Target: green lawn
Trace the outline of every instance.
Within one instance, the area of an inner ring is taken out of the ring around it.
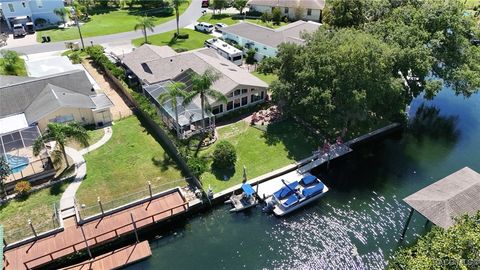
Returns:
[[[27,76],[27,73],[25,65],[25,61],[22,59],[20,59],[20,61],[16,67],[15,70],[15,75],[20,76]],[[3,64],[3,60],[4,59],[0,58],[0,75],[14,75],[12,74],[7,74],[7,73],[4,69]]]
[[[473,9],[475,6],[480,5],[480,0],[466,0],[465,3],[466,8],[469,9]]]
[[[97,142],[103,137],[104,133],[103,129],[96,129],[94,130],[89,130],[87,131],[90,137],[89,140],[89,145],[91,145]],[[83,149],[84,147],[75,141],[69,141],[68,144],[68,146],[73,148],[77,150]]]
[[[189,29],[181,29],[181,34],[189,34],[189,38],[185,40],[177,39],[176,41],[172,41],[172,37],[176,31],[175,30],[167,32],[160,34],[152,35],[148,36],[148,40],[149,44],[161,46],[167,45],[171,47],[176,50],[182,49],[185,50],[190,50],[204,47],[204,43],[206,39],[214,38],[211,35]],[[135,46],[141,46],[144,42],[144,38],[139,38],[132,41]]]
[[[277,80],[278,78],[276,74],[264,74],[256,72],[252,72],[252,74],[265,82],[270,85],[273,81]]]
[[[151,181],[153,186],[159,186],[165,183],[164,189],[180,185],[185,185],[186,182],[179,182],[172,184],[171,182],[182,178],[180,171],[164,151],[160,144],[156,141],[140,123],[136,116],[131,116],[115,123],[113,127],[113,136],[107,143],[100,148],[84,156],[87,164],[87,176],[83,181],[76,195],[78,203],[89,206],[96,205],[98,195],[105,202],[116,200],[137,191],[147,189],[147,181]],[[129,200],[139,199],[131,197]]]
[[[215,193],[242,182],[243,166],[246,165],[248,180],[280,168],[311,155],[312,151],[318,148],[319,144],[319,140],[310,135],[305,129],[290,120],[286,120],[272,124],[267,127],[261,126],[265,131],[252,127],[242,120],[234,124],[219,128],[219,140],[227,140],[235,146],[237,155],[237,160],[234,170],[213,171],[203,174],[201,178],[205,188],[211,186]],[[201,154],[207,156],[213,152],[215,145],[214,145],[205,150]]]
[[[115,10],[99,14],[92,15],[90,16],[91,20],[80,26],[83,37],[89,37],[113,34],[123,32],[133,31],[134,27],[137,23],[137,19],[143,15],[132,15],[130,11],[121,9],[123,10]],[[61,41],[66,40],[79,39],[78,29],[75,27],[71,27],[67,29],[62,29],[40,30],[37,34],[37,41],[41,42],[43,36],[50,36],[53,41]],[[155,17],[155,24],[157,25],[175,19],[175,14],[165,17]],[[180,12],[183,13],[189,5],[190,1],[184,4],[180,8]]]
[[[219,23],[224,23],[230,26],[231,25],[238,23],[242,21],[241,19],[235,19],[230,16],[231,15],[225,14],[216,15],[208,14],[207,14],[202,16],[202,17],[197,20],[200,22],[207,22],[212,24]],[[277,28],[286,25],[286,23],[281,21],[280,25],[275,25],[271,22],[262,22],[261,20],[257,19],[248,19],[244,20],[246,21],[270,28]]]
[[[57,224],[54,225],[52,218],[53,212],[53,204],[58,203],[69,182],[62,182],[45,189],[43,189],[30,195],[27,199],[21,200],[12,200],[0,206],[0,224],[2,224],[4,228],[6,241],[9,243],[19,240],[32,235],[31,230],[27,222],[30,218],[38,234],[57,227]]]

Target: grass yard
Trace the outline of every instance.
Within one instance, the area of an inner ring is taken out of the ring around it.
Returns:
[[[473,9],[475,6],[480,5],[480,0],[466,0],[465,3],[466,8],[469,9]]]
[[[90,136],[89,141],[89,145],[91,145],[97,142],[103,137],[104,133],[103,129],[97,129],[93,130],[88,130],[87,132],[89,135]],[[85,148],[75,141],[69,141],[67,145],[68,146],[73,148],[77,150],[79,150]]]
[[[252,76],[253,75],[257,77],[265,82],[270,85],[272,82],[278,79],[278,76],[275,74],[264,74],[256,72],[252,72]]]
[[[219,128],[219,140],[226,140],[230,142],[236,147],[237,159],[234,170],[211,171],[203,174],[201,178],[206,189],[210,185],[215,193],[242,182],[243,166],[246,166],[248,180],[280,168],[311,155],[312,151],[318,148],[319,144],[319,140],[310,135],[305,129],[292,121],[286,120],[272,124],[267,127],[263,127],[265,131],[252,127],[242,120],[231,125]],[[215,145],[200,153],[203,155],[209,155],[213,152]],[[228,180],[223,180],[225,176]]]
[[[181,29],[181,34],[189,34],[189,38],[184,40],[178,39],[176,41],[172,41],[172,37],[176,31],[175,30],[167,32],[160,34],[152,35],[148,36],[148,40],[149,44],[160,46],[164,46],[167,45],[171,47],[175,50],[190,50],[204,47],[204,43],[207,39],[214,38],[211,35],[189,29]],[[139,38],[132,41],[133,45],[137,46],[141,46],[144,42],[144,38]]]
[[[212,24],[219,23],[224,23],[230,26],[231,25],[244,21],[240,19],[235,19],[230,16],[231,15],[225,14],[219,14],[215,15],[209,14],[207,14],[202,16],[202,17],[197,20],[200,22],[207,22]],[[281,25],[275,25],[271,22],[263,22],[259,19],[246,19],[245,21],[263,26],[270,28],[277,28],[285,25],[288,23],[282,22],[279,24]]]
[[[123,10],[115,10],[90,16],[90,20],[81,26],[81,31],[84,38],[87,37],[106,35],[124,32],[133,31],[134,27],[137,23],[137,19],[143,15],[132,15],[130,11],[121,9]],[[50,36],[53,42],[67,40],[79,39],[79,36],[77,27],[71,27],[66,29],[59,29],[41,30],[37,32],[37,41],[41,42],[43,36]],[[158,25],[174,19],[175,17],[174,12],[171,16],[163,17],[155,17],[155,24]],[[186,10],[190,3],[190,1],[180,6],[180,12],[182,13]]]
[[[20,58],[20,62],[18,62],[15,68],[15,74],[8,74],[4,69],[3,63],[3,59],[1,57],[0,60],[0,75],[10,75],[23,76],[27,76],[27,73],[24,60]]]
[[[171,182],[176,180],[183,179],[181,173],[174,162],[170,159],[161,146],[148,132],[141,124],[139,120],[135,116],[131,116],[115,123],[113,127],[113,136],[107,143],[100,148],[84,156],[87,166],[87,175],[76,194],[77,201],[82,204],[86,204],[87,207],[97,204],[97,197],[101,196],[103,202],[115,200],[140,190],[147,190],[147,181],[151,181],[153,186],[159,186],[165,184],[164,189],[186,184],[178,182],[173,184]]]
[[[31,230],[27,222],[30,218],[38,234],[57,227],[52,218],[53,214],[53,204],[58,203],[69,182],[62,182],[34,193],[25,199],[21,200],[12,200],[0,206],[0,222],[3,226],[7,243],[19,240],[32,235]]]

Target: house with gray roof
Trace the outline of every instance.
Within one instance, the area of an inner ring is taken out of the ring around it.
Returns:
[[[287,17],[291,20],[307,20],[321,22],[322,20],[322,11],[325,6],[325,0],[249,0],[247,4],[249,7],[250,11],[256,11],[264,13],[272,13],[273,8],[279,8],[282,13],[282,15]]]
[[[226,96],[228,102],[224,103],[210,99],[211,109],[204,113],[206,119],[210,127],[215,127],[215,116],[221,116],[237,109],[264,101],[266,97],[268,84],[216,53],[214,49],[206,48],[185,52],[177,53],[167,46],[160,47],[149,45],[144,45],[124,56],[123,63],[127,70],[127,74],[131,80],[137,80],[142,87],[144,94],[150,98],[156,105],[164,118],[165,122],[173,129],[177,130],[180,138],[186,138],[198,132],[201,120],[200,98],[194,99],[192,103],[185,106],[179,106],[179,124],[174,119],[174,113],[168,100],[165,104],[159,104],[157,100],[160,95],[166,91],[167,85],[173,82],[184,82],[187,87],[186,92],[191,89],[191,77],[197,74],[202,74],[207,70],[211,69],[219,75],[219,79],[213,83],[212,88]],[[176,104],[183,104],[183,99],[179,98]]]
[[[278,46],[283,43],[288,43],[303,44],[304,42],[303,35],[307,33],[314,33],[322,24],[310,21],[297,21],[275,29],[273,29],[248,22],[243,22],[230,26],[222,28],[222,35],[223,39],[236,43],[248,49],[253,49],[256,51],[255,60],[260,61],[266,57],[275,57],[278,51]]]
[[[51,122],[61,123],[75,121],[86,125],[88,124],[103,125],[111,122],[110,108],[113,104],[105,94],[96,92],[83,70],[76,70],[42,77],[28,77],[0,76],[0,156],[4,157],[13,173],[7,178],[7,189],[12,189],[15,183],[22,180],[36,181],[56,174],[46,149],[42,149],[39,155],[33,155],[33,146],[35,141]]]

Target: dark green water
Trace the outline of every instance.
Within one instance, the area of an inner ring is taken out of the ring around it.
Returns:
[[[259,207],[248,213],[229,214],[226,207],[220,207],[210,212],[194,218],[172,229],[171,233],[163,234],[161,239],[151,241],[153,256],[144,262],[134,265],[129,269],[383,269],[390,255],[401,245],[409,243],[430,229],[424,227],[425,219],[415,213],[403,244],[398,240],[409,210],[402,201],[404,197],[445,176],[465,166],[480,171],[480,155],[478,149],[480,142],[480,95],[475,95],[468,99],[454,96],[450,91],[444,90],[433,101],[425,102],[427,106],[436,106],[440,111],[436,120],[422,126],[416,134],[409,132],[400,137],[388,139],[358,149],[347,159],[333,164],[328,174],[318,170],[332,190],[324,197],[310,206],[282,219],[261,213]],[[410,111],[414,113],[424,101],[416,98],[412,103]],[[456,117],[448,120],[449,115]]]

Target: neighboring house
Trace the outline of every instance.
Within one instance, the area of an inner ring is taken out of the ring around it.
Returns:
[[[275,57],[278,51],[277,48],[281,43],[288,43],[303,44],[302,33],[314,33],[322,24],[310,21],[297,21],[276,29],[273,29],[247,22],[242,22],[228,27],[222,28],[222,35],[224,39],[232,41],[248,49],[254,49],[256,52],[255,59],[259,61],[266,57]]]
[[[54,14],[54,9],[64,7],[64,2],[61,0],[0,0],[0,20],[4,20],[8,28],[12,29],[13,24],[20,23],[24,24],[29,21],[33,22],[37,19],[42,18],[48,23],[54,24],[62,20],[61,18]]]
[[[123,63],[127,69],[127,75],[133,80],[139,80],[145,95],[154,102],[162,113],[163,119],[171,128],[179,131],[181,138],[187,138],[199,132],[201,124],[201,107],[199,98],[195,99],[192,103],[186,106],[182,105],[183,100],[178,98],[179,123],[175,123],[175,114],[169,101],[164,105],[158,103],[157,99],[165,90],[166,86],[174,81],[185,82],[188,91],[192,88],[190,77],[194,74],[202,74],[208,69],[212,69],[221,76],[211,87],[227,97],[227,103],[221,103],[211,100],[211,110],[205,112],[205,117],[209,127],[213,128],[215,124],[215,116],[220,116],[240,108],[265,101],[268,85],[263,81],[219,55],[213,49],[205,48],[181,53],[177,53],[167,46],[160,47],[148,45],[144,45],[123,57]]]
[[[13,172],[9,178],[9,183],[13,183],[22,179],[33,181],[55,174],[47,151],[41,151],[40,156],[34,156],[32,148],[35,140],[51,121],[61,123],[75,121],[85,124],[103,125],[111,122],[110,108],[113,104],[106,95],[96,93],[83,70],[78,70],[36,78],[30,77],[0,76],[0,154],[6,158]]]
[[[320,22],[322,21],[322,11],[325,6],[325,0],[250,0],[247,4],[251,11],[256,11],[264,13],[272,13],[273,8],[277,7],[281,9],[282,15],[287,17],[292,20],[308,20]]]

